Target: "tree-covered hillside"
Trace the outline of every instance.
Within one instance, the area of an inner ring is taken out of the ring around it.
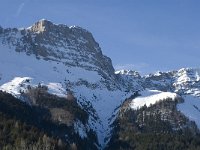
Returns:
[[[66,98],[60,98],[54,95],[49,94],[45,91],[38,88],[32,89],[37,93],[36,95],[32,94],[32,98],[35,97],[36,99],[36,103],[33,105],[29,105],[17,99],[11,95],[0,91],[0,149],[7,150],[22,150],[20,149],[29,150],[36,150],[41,149],[45,150],[54,149],[62,150],[67,149],[96,149],[96,146],[94,144],[96,141],[96,137],[92,130],[88,131],[86,138],[81,138],[79,134],[75,130],[74,125],[75,121],[80,120],[83,124],[87,123],[88,116],[86,112],[79,107],[75,99],[73,100],[69,100]],[[27,92],[26,97],[31,96]],[[37,99],[35,96],[37,95]]]
[[[114,128],[113,131],[113,135],[111,139],[106,148],[108,150],[200,150],[200,136],[199,131],[194,122],[189,121],[184,115],[177,111],[176,107],[177,103],[183,101],[179,99],[172,101],[169,99],[167,99],[149,107],[144,106],[137,110],[131,109],[129,107],[130,100],[126,100],[121,108],[120,112],[117,119],[113,124]]]

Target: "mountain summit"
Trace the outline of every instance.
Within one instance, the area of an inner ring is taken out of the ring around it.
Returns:
[[[43,19],[37,22],[29,28],[20,30],[16,29],[6,29],[2,30],[1,37],[4,42],[11,46],[15,46],[15,51],[20,52],[24,52],[28,55],[35,55],[39,59],[51,60],[63,63],[68,66],[79,66],[84,68],[88,70],[95,70],[105,75],[113,75],[114,70],[111,61],[111,59],[103,55],[98,43],[94,39],[91,33],[86,30],[79,27],[73,26],[74,27],[69,27],[65,25],[56,25],[49,21]]]

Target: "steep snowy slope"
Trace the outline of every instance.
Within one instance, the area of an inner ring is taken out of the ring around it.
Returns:
[[[164,91],[172,91],[174,90],[172,85],[173,85],[174,80],[173,75],[174,77],[174,71],[170,71],[172,72],[158,72],[155,74],[150,74],[143,77],[144,79],[143,86],[150,89],[156,89]]]
[[[200,130],[200,98],[188,95],[187,95],[183,97],[184,99],[184,103],[178,104],[178,110],[179,110],[192,121],[194,121],[197,125]]]
[[[116,76],[118,77],[118,81],[119,81],[121,85],[122,87],[122,85],[126,87],[128,91],[139,91],[144,89],[142,85],[143,83],[143,79],[137,71],[127,70],[118,70],[120,71],[115,71]]]

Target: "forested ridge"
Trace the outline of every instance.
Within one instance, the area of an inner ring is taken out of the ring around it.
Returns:
[[[0,149],[5,150],[22,150],[20,149],[29,150],[36,150],[40,149],[43,150],[56,149],[60,150],[69,149],[79,149],[83,147],[87,149],[96,149],[96,146],[93,145],[93,143],[96,139],[95,134],[90,130],[88,134],[89,138],[82,139],[79,134],[75,132],[73,124],[77,119],[81,119],[82,123],[86,123],[88,118],[87,113],[79,107],[76,101],[70,101],[65,98],[60,98],[54,95],[49,94],[45,92],[38,92],[37,105],[29,105],[17,99],[11,95],[0,91],[0,145]],[[73,117],[65,117],[64,115],[65,122],[60,122],[53,118],[54,112],[62,117],[59,113],[60,110],[64,110],[68,112],[68,116],[69,115]],[[52,111],[52,109],[55,110],[57,111]],[[68,122],[73,122],[69,124]]]
[[[106,148],[108,150],[200,150],[200,133],[197,127],[194,122],[189,121],[184,115],[177,111],[176,107],[177,103],[181,101],[180,99],[173,101],[169,99],[162,101],[148,107],[144,106],[139,109],[135,110],[128,108],[129,100],[127,99],[122,106],[119,114],[116,120],[113,124],[113,134],[109,143]],[[139,95],[134,95],[133,98]]]

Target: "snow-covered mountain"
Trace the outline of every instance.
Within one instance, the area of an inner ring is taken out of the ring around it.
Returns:
[[[109,134],[110,130],[109,126],[112,122],[116,113],[115,111],[120,105],[126,97],[130,96],[131,92],[127,92],[126,85],[122,85],[119,81],[119,77],[116,76],[110,58],[103,55],[101,49],[98,44],[94,39],[91,33],[86,30],[76,26],[69,27],[65,25],[58,25],[46,20],[40,20],[30,27],[19,29],[1,29],[0,36],[0,82],[1,86],[0,89],[12,94],[20,99],[22,92],[26,92],[28,86],[36,87],[39,84],[47,86],[50,93],[65,97],[68,91],[72,91],[78,102],[90,115],[88,126],[96,132],[98,137],[100,146],[102,146],[106,143],[106,139]]]
[[[155,89],[159,89],[165,91],[170,91],[178,93],[182,95],[183,94],[190,94],[195,96],[199,96],[200,78],[199,79],[200,71],[199,69],[189,68],[183,68],[181,69],[176,71],[162,72],[158,72],[155,74],[151,74],[144,77],[144,85],[146,88]]]
[[[118,70],[120,71],[115,71],[115,76],[116,74],[117,79],[121,86],[125,87],[127,91],[139,91],[145,89],[142,87],[143,79],[137,71],[127,70]]]
[[[112,125],[119,113],[120,107],[129,98],[128,108],[135,110],[139,109],[144,106],[150,107],[167,99],[171,99],[175,102],[177,98],[182,98],[186,101],[177,103],[177,109],[191,120],[195,122],[200,129],[200,123],[199,119],[200,113],[200,71],[197,69],[184,68],[177,71],[163,72],[159,72],[145,76],[141,76],[138,72],[127,70],[115,71],[112,65],[111,59],[103,54],[99,45],[89,31],[77,26],[73,26],[69,27],[61,24],[55,24],[50,21],[44,19],[39,21],[27,28],[18,29],[14,28],[0,29],[0,90],[7,92],[27,103],[31,105],[32,103],[22,96],[26,93],[30,87],[36,87],[40,85],[46,86],[49,93],[62,97],[66,97],[70,91],[76,99],[78,103],[89,115],[89,119],[86,126],[79,121],[74,122],[75,129],[83,139],[87,137],[87,131],[92,130],[97,134],[98,140],[96,144],[99,149],[104,148],[112,135]],[[138,97],[131,96],[138,92]],[[173,111],[170,108],[170,113]]]

